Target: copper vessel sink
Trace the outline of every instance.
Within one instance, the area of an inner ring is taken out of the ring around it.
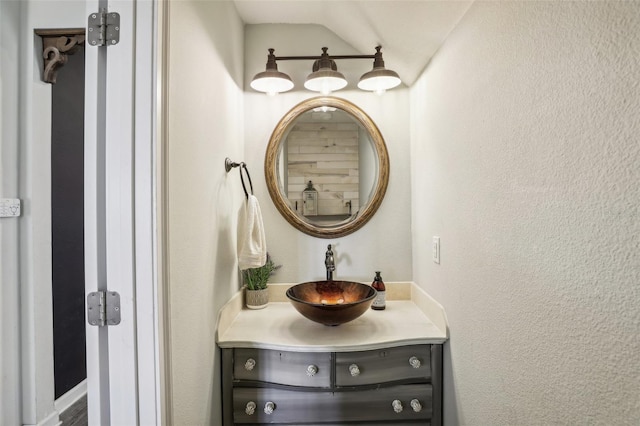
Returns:
[[[298,284],[291,287],[286,291],[286,295],[296,310],[310,320],[329,326],[336,326],[354,320],[363,314],[371,305],[376,295],[376,290],[370,286],[362,283],[343,281],[317,281]]]

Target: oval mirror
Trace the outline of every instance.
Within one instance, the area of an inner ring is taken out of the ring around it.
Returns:
[[[289,223],[304,233],[321,238],[333,238],[347,235],[361,228],[375,213],[382,201],[387,188],[389,172],[389,161],[385,142],[378,128],[367,114],[351,102],[336,97],[316,97],[304,101],[292,108],[278,123],[270,139],[265,156],[265,173],[268,190],[277,209]]]

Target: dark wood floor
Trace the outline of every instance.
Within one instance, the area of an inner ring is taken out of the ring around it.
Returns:
[[[85,395],[70,407],[66,410],[60,414],[60,419],[62,423],[62,426],[88,426],[87,401],[86,395]]]

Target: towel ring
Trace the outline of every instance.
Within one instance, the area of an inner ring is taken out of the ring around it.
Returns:
[[[242,171],[244,168],[246,175],[249,182],[251,193],[253,196],[253,188],[251,179],[247,168],[246,163],[242,162],[240,165],[239,171],[240,173],[241,181],[246,198],[248,199],[248,193],[245,184]]]
[[[242,185],[245,195],[247,199],[249,194],[245,183],[242,171],[244,169],[246,175],[249,182],[251,193],[253,196],[253,188],[252,183],[248,169],[245,162],[236,163],[231,160],[227,157],[225,160],[225,169],[227,174],[232,168],[239,167],[240,176]]]

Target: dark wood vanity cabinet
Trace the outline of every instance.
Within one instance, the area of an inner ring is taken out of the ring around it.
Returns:
[[[420,344],[361,351],[339,352],[301,352],[246,348],[222,348],[222,372],[223,422],[224,426],[249,424],[318,425],[364,425],[379,422],[401,425],[442,425],[442,344]]]

